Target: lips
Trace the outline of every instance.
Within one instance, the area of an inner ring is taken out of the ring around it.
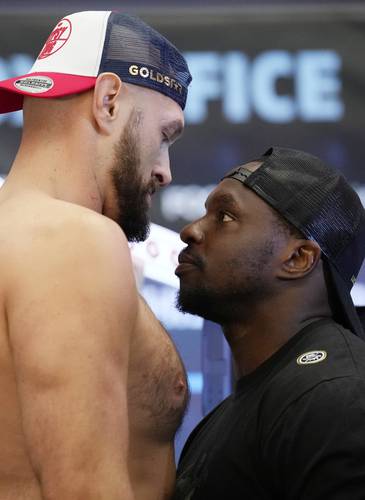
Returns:
[[[180,254],[179,253],[178,260],[179,264],[187,263],[189,264],[198,265],[196,258],[195,258],[190,254],[183,250]]]
[[[152,198],[153,196],[157,190],[155,184],[151,184],[146,192],[146,196],[147,202],[149,206],[150,208],[152,204]]]
[[[147,187],[147,192],[152,196],[158,190],[160,186],[158,181],[154,178],[152,178]]]
[[[179,264],[175,270],[175,274],[179,276],[181,274],[185,271],[191,270],[194,268],[201,267],[201,263],[199,258],[195,256],[194,256],[186,251],[187,250],[184,250],[179,254],[178,259]]]

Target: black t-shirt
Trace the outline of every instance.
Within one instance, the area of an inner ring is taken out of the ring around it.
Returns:
[[[278,351],[253,372],[238,381],[235,391],[197,426],[186,443],[179,463],[176,489],[173,500],[262,500],[266,499],[295,500],[365,500],[365,342],[329,319],[314,322],[298,333]]]

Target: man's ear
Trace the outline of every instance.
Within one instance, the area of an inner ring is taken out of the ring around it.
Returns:
[[[279,279],[295,279],[300,278],[310,273],[314,269],[315,269],[321,256],[321,250],[318,244],[314,240],[298,239],[293,238],[289,242],[282,259],[278,275]]]
[[[94,89],[93,102],[93,115],[100,132],[106,135],[110,135],[112,132],[115,120],[118,115],[120,107],[120,101],[119,97],[122,90],[122,81],[115,73],[102,73],[97,78]]]

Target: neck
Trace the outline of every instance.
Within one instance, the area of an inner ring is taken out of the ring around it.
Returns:
[[[292,337],[310,323],[325,317],[331,317],[331,312],[328,303],[324,282],[321,288],[321,299],[318,291],[316,295],[316,302],[311,298],[311,294],[303,291],[295,296],[289,295],[276,297],[256,307],[250,318],[243,321],[222,325],[223,332],[231,349],[238,378],[251,373],[283,346]]]
[[[80,125],[71,127],[68,131],[63,130],[59,133],[54,130],[25,130],[19,150],[4,186],[4,195],[7,193],[11,195],[20,192],[35,192],[66,201],[84,206],[98,212],[102,211],[103,204],[102,187],[96,176],[97,152],[95,144],[97,140],[91,140],[92,136],[91,132]]]

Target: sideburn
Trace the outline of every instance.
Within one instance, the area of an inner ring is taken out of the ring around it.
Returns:
[[[142,119],[141,112],[134,110],[131,114],[128,124],[122,134],[120,140],[115,146],[114,150],[115,154],[115,162],[111,170],[117,205],[118,212],[116,221],[124,232],[128,240],[137,242],[145,240],[148,236],[150,223],[148,214],[149,208],[147,201],[147,194],[151,185],[144,186],[140,170],[140,157],[138,143],[138,130]]]

